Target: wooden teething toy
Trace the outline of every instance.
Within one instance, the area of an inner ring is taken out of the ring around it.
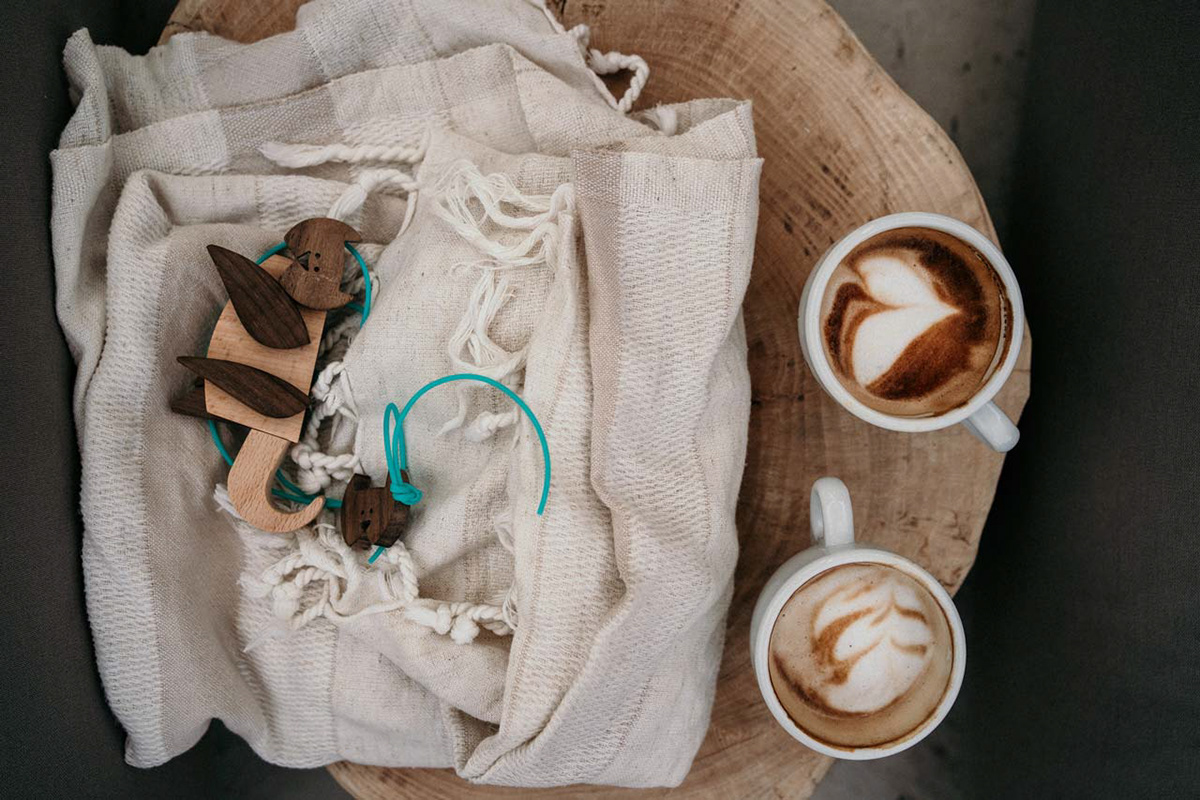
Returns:
[[[345,265],[346,244],[362,241],[360,234],[345,223],[323,217],[298,222],[285,236],[286,250],[260,264],[215,244],[207,249],[230,296],[213,331],[206,358],[182,357],[178,360],[204,380],[171,405],[177,413],[223,420],[247,426],[250,431],[231,468],[228,479],[229,498],[240,515],[253,526],[272,532],[286,532],[308,525],[325,506],[321,496],[294,513],[275,508],[270,493],[276,471],[290,444],[299,441],[326,313],[353,299],[339,289]]]

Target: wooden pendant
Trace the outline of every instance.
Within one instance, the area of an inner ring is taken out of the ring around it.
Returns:
[[[272,418],[285,418],[304,412],[307,406],[308,396],[290,383],[260,369],[232,361],[208,358],[180,356],[177,360],[201,377],[213,383],[253,410]]]
[[[344,244],[360,242],[362,237],[355,229],[340,221],[328,218],[313,218],[299,223],[291,228],[284,237],[293,262],[279,281],[282,287],[295,301],[309,308],[327,310],[343,306],[353,298],[340,290],[347,252]]]
[[[208,358],[180,358],[181,362],[205,378],[202,388],[194,389],[171,405],[180,413],[226,420],[251,429],[230,470],[228,484],[230,498],[239,515],[254,527],[271,532],[286,532],[308,525],[324,507],[324,499],[319,497],[299,512],[277,509],[271,496],[275,473],[290,444],[299,440],[326,312],[307,308],[298,309],[307,334],[307,343],[286,349],[269,347],[248,330],[231,300],[223,309],[208,346]],[[293,263],[283,256],[271,256],[260,266],[269,278],[277,281]],[[225,280],[231,291],[254,278]],[[233,270],[250,275],[247,271],[234,265]]]
[[[268,347],[276,349],[290,349],[302,346],[310,341],[309,333],[299,309],[293,300],[270,273],[244,256],[220,246],[210,244],[207,248],[242,325],[255,340]]]
[[[384,487],[373,487],[369,476],[357,474],[352,477],[343,497],[340,518],[344,541],[350,546],[360,549],[369,549],[375,546],[390,547],[402,536],[408,527],[411,511],[409,507],[393,499],[387,486],[390,482],[390,475]],[[407,471],[401,471],[402,480],[409,481]]]
[[[276,472],[290,444],[287,440],[256,430],[251,430],[236,457],[228,477],[228,490],[230,499],[237,511],[247,522],[265,531],[279,533],[295,530],[312,522],[324,507],[325,498],[318,496],[307,506],[295,512],[284,512],[274,507],[270,492]]]

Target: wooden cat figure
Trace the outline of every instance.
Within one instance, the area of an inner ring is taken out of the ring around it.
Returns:
[[[230,297],[213,332],[206,357],[181,356],[178,360],[202,379],[188,393],[170,404],[177,413],[234,422],[250,429],[228,475],[228,491],[234,507],[247,522],[269,532],[286,532],[308,525],[325,506],[320,496],[298,511],[283,511],[273,504],[270,493],[276,471],[290,444],[299,441],[326,313],[353,299],[339,290],[345,264],[346,243],[361,242],[361,236],[347,224],[325,217],[298,222],[285,236],[286,251],[259,264],[226,248],[209,244],[208,251]]]

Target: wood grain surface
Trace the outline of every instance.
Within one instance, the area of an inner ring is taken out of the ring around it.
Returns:
[[[208,347],[208,358],[234,361],[263,370],[285,380],[306,395],[309,391],[326,316],[326,311],[302,309],[301,314],[308,331],[309,343],[301,347],[283,350],[267,347],[255,340],[240,322],[232,302],[228,302],[221,313]],[[294,442],[298,441],[302,430],[304,411],[288,417],[273,418],[254,411],[208,380],[205,385],[206,406],[210,414]],[[290,259],[276,255],[265,260],[262,267],[276,279],[291,265]]]
[[[259,430],[251,429],[241,447],[228,474],[227,485],[230,499],[240,515],[251,525],[272,533],[284,533],[296,530],[312,522],[325,506],[325,496],[318,496],[306,506],[295,511],[284,511],[278,508],[271,494],[275,473],[291,444],[287,440]]]
[[[871,218],[906,210],[935,211],[962,219],[995,238],[989,216],[968,169],[946,134],[887,76],[833,10],[823,0],[561,0],[555,4],[565,24],[589,23],[594,47],[642,55],[652,70],[638,107],[702,97],[752,98],[763,173],[755,263],[745,308],[753,394],[749,449],[738,514],[741,551],[711,727],[687,779],[678,789],[637,791],[581,786],[536,791],[473,786],[446,770],[383,769],[339,762],[329,770],[357,798],[586,797],[805,798],[832,763],[795,742],[775,724],[760,699],[748,657],[748,626],[755,596],[777,565],[807,545],[808,494],[812,481],[825,474],[841,477],[851,490],[860,539],[887,547],[921,563],[952,591],[958,588],[973,562],[1003,460],[960,429],[913,436],[872,428],[838,407],[819,388],[800,355],[796,325],[798,300],[809,269],[835,240]],[[290,28],[297,0],[267,0],[251,5],[234,0],[182,0],[163,36],[182,30],[205,30],[249,42]],[[1027,334],[1017,369],[996,400],[1016,420],[1029,394],[1030,338]]]
[[[198,379],[186,392],[171,400],[169,404],[173,412],[198,418],[220,420],[216,417],[208,412],[206,404],[203,379]]]
[[[288,251],[295,260],[280,279],[280,284],[292,298],[306,307],[327,310],[341,307],[352,300],[352,296],[339,291],[346,262],[349,258],[346,244],[360,242],[362,237],[354,228],[341,221],[325,217],[305,220],[293,226],[284,236]]]
[[[245,256],[211,243],[207,248],[241,324],[260,343],[273,349],[289,349],[303,346],[311,341],[298,305],[288,294],[272,274]]]
[[[266,371],[235,361],[189,356],[179,356],[176,360],[209,383],[213,384],[253,411],[273,419],[281,419],[302,413],[307,409],[308,396],[298,388]]]
[[[390,547],[406,532],[411,512],[410,507],[394,500],[388,487],[391,482],[390,473],[382,486],[373,486],[369,475],[356,474],[351,479],[346,489],[339,514],[344,541],[350,546],[366,550],[377,546]],[[401,470],[402,480],[407,484],[410,480],[407,471]]]

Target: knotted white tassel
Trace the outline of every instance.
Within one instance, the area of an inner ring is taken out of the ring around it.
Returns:
[[[589,67],[598,75],[613,74],[622,70],[629,70],[633,72],[628,89],[616,104],[616,110],[627,114],[642,92],[649,77],[649,66],[640,56],[624,54],[616,51],[602,52],[596,49],[589,49],[587,62]]]
[[[258,148],[264,157],[281,166],[292,168],[304,168],[332,162],[355,164],[395,162],[413,164],[420,162],[424,157],[431,134],[431,127],[417,146],[332,143],[321,145],[294,143],[266,142]],[[409,173],[396,169],[364,169],[332,205],[327,216],[345,221],[360,210],[371,192],[387,188],[399,189],[407,193],[406,211],[399,233],[403,234],[409,226],[415,213],[419,184]]]
[[[416,568],[411,555],[402,542],[395,543],[373,564],[366,564],[364,555],[356,552],[346,545],[333,524],[317,523],[315,531],[303,529],[295,533],[298,548],[269,567],[256,579],[244,578],[243,583],[253,595],[268,598],[277,624],[260,633],[248,646],[248,650],[283,632],[300,630],[321,617],[339,623],[366,616],[402,610],[407,618],[461,644],[473,642],[482,628],[503,636],[513,631],[504,607],[497,604],[453,603],[420,598]]]
[[[628,113],[644,87],[649,75],[649,69],[644,60],[635,55],[627,55],[616,52],[602,53],[597,50],[589,50],[590,28],[585,24],[578,24],[568,31],[547,6],[545,0],[527,0],[542,11],[556,33],[569,35],[576,40],[593,75],[594,81],[601,94],[612,107],[624,113]],[[598,76],[619,71],[622,69],[632,69],[634,73],[629,89],[620,100],[616,99]]]

